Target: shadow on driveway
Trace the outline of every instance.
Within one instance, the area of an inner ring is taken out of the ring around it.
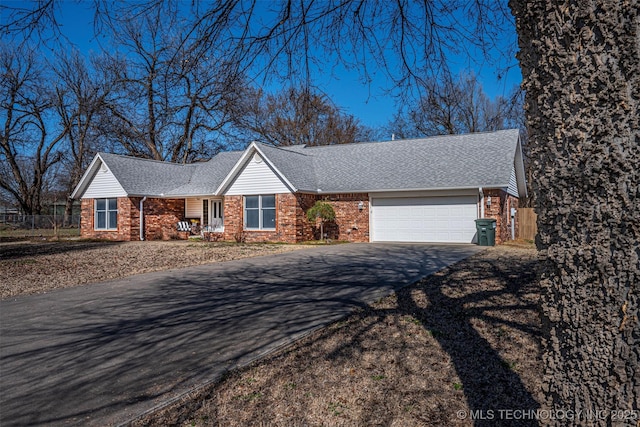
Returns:
[[[199,384],[215,379],[228,370],[251,361],[396,290],[477,252],[479,247],[468,245],[349,244],[316,248],[277,255],[140,275],[114,281],[0,302],[0,421],[3,426],[33,424],[113,425],[125,422]]]

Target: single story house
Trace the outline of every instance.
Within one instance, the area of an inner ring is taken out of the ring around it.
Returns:
[[[513,213],[518,207],[518,196],[526,194],[525,173],[518,129],[492,132],[379,142],[310,147],[306,146],[275,147],[253,142],[244,151],[222,152],[205,163],[177,164],[105,153],[97,153],[71,197],[81,200],[81,237],[126,240],[187,238],[188,233],[178,231],[177,222],[192,221],[215,231],[225,240],[297,242],[318,238],[318,227],[307,220],[305,212],[318,200],[326,200],[336,211],[336,220],[325,227],[329,238],[359,242],[438,242],[471,243],[477,240],[475,221],[478,217],[497,219],[496,243],[511,239]]]

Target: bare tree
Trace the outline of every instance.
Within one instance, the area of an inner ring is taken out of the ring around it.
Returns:
[[[237,87],[245,83],[235,65],[204,51],[201,45],[197,45],[197,31],[189,35],[184,35],[186,26],[175,4],[162,2],[151,6],[142,13],[130,14],[126,20],[112,20],[108,30],[112,32],[114,53],[105,65],[115,77],[112,91],[107,101],[109,115],[103,123],[103,131],[119,142],[127,153],[136,156],[175,162],[186,162],[199,157],[206,157],[220,150],[221,146],[213,141],[212,135],[214,131],[221,132],[230,120],[230,104],[234,102]]]
[[[0,14],[3,18],[0,22],[0,33],[7,35],[16,35],[27,41],[32,37],[41,40],[45,40],[49,38],[56,38],[61,36],[60,27],[58,23],[57,12],[57,2],[54,0],[38,0],[28,4],[24,3],[4,4],[0,4]]]
[[[435,0],[427,2],[412,2],[405,0],[374,2],[359,0],[329,0],[320,2],[311,0],[268,2],[260,0],[219,0],[186,4],[178,0],[152,0],[130,3],[93,0],[96,31],[105,34],[129,22],[135,22],[138,30],[145,29],[145,33],[159,35],[152,27],[144,27],[141,21],[146,16],[155,21],[159,15],[170,16],[177,10],[190,19],[188,23],[175,21],[173,17],[166,18],[177,24],[188,24],[188,29],[180,34],[182,45],[197,39],[199,56],[209,54],[217,59],[225,58],[227,63],[246,71],[252,70],[254,77],[283,77],[290,81],[312,81],[314,72],[331,67],[321,55],[351,69],[358,69],[365,84],[370,83],[374,69],[386,72],[396,87],[405,89],[443,69],[450,55],[478,54],[491,61],[495,60],[489,53],[510,59],[515,42],[509,10],[504,3],[491,0]],[[3,32],[24,37],[42,35],[42,30],[52,27],[54,36],[62,35],[58,26],[59,0],[39,0],[26,7],[4,6],[6,18],[0,27]],[[506,48],[491,51],[497,44]]]
[[[94,154],[99,150],[102,137],[99,133],[98,126],[101,117],[105,112],[105,101],[110,92],[111,84],[110,78],[101,73],[99,68],[94,67],[75,50],[68,53],[61,53],[51,69],[55,75],[56,89],[53,104],[55,112],[55,120],[68,130],[64,140],[64,147],[61,168],[58,174],[58,185],[63,185],[66,196],[64,224],[69,222],[72,212],[73,200],[68,197],[78,183],[83,173]],[[93,62],[100,62],[97,57]]]
[[[52,112],[54,94],[43,85],[47,79],[42,65],[38,63],[37,54],[26,45],[16,46],[3,45],[0,49],[0,119],[4,123],[0,139],[0,187],[12,195],[23,211],[28,214],[40,214],[42,207],[42,196],[44,181],[52,166],[62,160],[62,153],[58,148],[68,129],[63,125],[55,127],[48,122]]]
[[[498,130],[513,127],[522,127],[524,114],[519,89],[515,89],[512,95],[507,98],[500,96],[492,100],[486,95],[480,83],[474,74],[463,74],[457,79],[448,73],[443,73],[441,79],[431,78],[424,82],[424,93],[416,103],[415,107],[402,108],[388,127],[393,133],[402,138],[406,138],[450,134],[456,134]]]
[[[326,97],[312,92],[308,89],[290,88],[276,94],[265,94],[259,90],[245,89],[244,102],[244,111],[236,113],[238,128],[253,139],[258,139],[273,145],[285,145],[305,144],[311,146],[359,142],[368,139],[371,133],[355,117],[341,113]]]

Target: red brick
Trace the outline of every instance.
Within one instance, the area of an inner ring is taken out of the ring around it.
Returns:
[[[503,190],[494,189],[492,190],[484,190],[485,218],[491,218],[496,220],[496,244],[501,244],[511,239],[511,228],[510,207],[518,209],[518,198],[512,196]],[[517,234],[517,222],[514,226]],[[490,206],[487,205],[489,200],[491,201]],[[516,233],[516,238],[518,237]]]
[[[94,230],[94,199],[82,199],[81,204],[82,215],[81,224],[81,236],[87,238],[94,238],[123,241],[140,240],[140,218],[139,205],[141,198],[123,198],[118,198],[118,221],[117,230]],[[183,219],[185,210],[185,199],[171,199],[149,198],[144,203],[144,237],[148,240],[158,239],[162,240],[187,238],[187,233],[177,233],[176,223]]]
[[[224,240],[233,241],[240,238],[248,242],[263,242],[267,241],[293,243],[320,238],[319,224],[310,223],[307,219],[306,212],[319,199],[331,204],[336,214],[336,220],[324,225],[324,230],[329,239],[357,242],[369,242],[369,197],[367,193],[359,193],[320,195],[298,193],[294,194],[276,194],[276,230],[248,231],[243,229],[243,196],[224,196]],[[81,204],[82,215],[81,226],[81,237],[96,238],[115,240],[139,240],[139,222],[140,218],[139,205],[141,198],[118,198],[118,229],[113,231],[94,230],[94,199],[82,199]],[[145,239],[150,240],[187,239],[188,233],[177,232],[176,225],[178,221],[184,220],[185,199],[171,199],[149,198],[144,201]],[[511,238],[511,228],[510,207],[518,208],[518,199],[501,190],[484,190],[485,201],[485,217],[496,219],[497,224],[496,237],[496,244],[503,243]],[[492,200],[490,206],[486,206],[488,200]],[[362,209],[358,208],[362,201]]]

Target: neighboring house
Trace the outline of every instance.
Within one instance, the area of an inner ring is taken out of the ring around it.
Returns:
[[[497,219],[496,242],[500,243],[510,238],[512,208],[518,209],[518,196],[526,194],[524,167],[518,129],[493,132],[380,142],[310,147],[302,146],[274,147],[253,142],[243,151],[223,152],[206,162],[182,165],[104,153],[97,154],[71,196],[82,200],[81,236],[86,237],[127,240],[186,238],[188,234],[177,232],[177,221],[195,220],[218,231],[226,241],[241,237],[247,241],[298,242],[318,238],[316,227],[307,220],[305,213],[317,200],[325,200],[333,205],[336,215],[334,223],[325,228],[330,238],[360,242],[378,241],[471,243],[476,241],[475,219],[485,217]]]

